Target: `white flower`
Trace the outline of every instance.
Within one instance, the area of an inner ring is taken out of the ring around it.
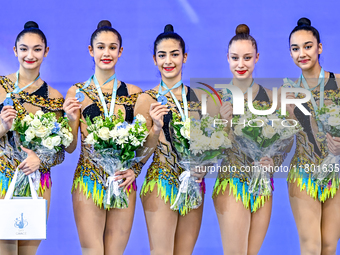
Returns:
[[[139,114],[138,113],[135,117],[138,122],[142,124],[146,123],[146,120],[143,115]]]
[[[242,125],[237,125],[234,130],[235,135],[238,136],[243,136],[242,128],[243,130],[244,126]]]
[[[55,147],[53,145],[52,138],[50,137],[47,138],[42,140],[42,145],[47,148],[51,150]]]
[[[117,132],[118,136],[117,134],[118,137],[122,137],[124,138],[129,136],[129,130],[128,128],[120,127],[120,126],[124,124],[117,124],[119,125],[115,126],[115,128]]]
[[[100,127],[104,126],[103,125],[103,119],[101,118],[95,118],[95,120],[94,124],[96,128],[97,131]]]
[[[23,122],[26,122],[28,125],[32,120],[33,122],[33,119],[29,114],[27,115],[23,118]]]
[[[224,132],[222,131],[217,131],[219,132],[214,132],[211,137],[210,145],[212,149],[216,150],[217,149],[224,143]]]
[[[135,146],[139,146],[140,144],[140,143],[136,137],[133,137],[131,140],[131,145]]]
[[[201,147],[201,149],[207,150],[209,146],[210,142],[210,138],[209,138],[204,135],[199,135],[201,136],[192,137],[191,141],[189,142],[196,144],[195,146]]]
[[[331,105],[330,107],[329,105],[329,112],[328,112],[331,116],[338,115],[340,114],[340,106],[335,105]]]
[[[25,140],[29,142],[33,139],[35,138],[35,132],[33,128],[31,127],[29,127],[25,132]]]
[[[95,124],[93,124],[89,126],[88,125],[87,129],[89,132],[93,132],[97,130],[97,128]]]
[[[44,112],[40,110],[38,110],[35,114],[35,116],[38,116],[40,118],[43,114],[44,116]]]
[[[98,133],[98,137],[102,139],[103,140],[108,140],[110,137],[109,128],[105,127],[103,127],[99,129]]]
[[[94,145],[96,141],[95,141],[94,137],[94,133],[89,133],[87,137],[85,139],[85,143],[87,144]]]
[[[187,118],[185,122],[184,121],[184,125],[185,129],[190,130],[190,124],[191,126],[190,118]]]
[[[262,133],[264,137],[271,139],[275,134],[276,133],[275,129],[271,126],[268,125],[266,126],[262,129]]]
[[[56,136],[52,137],[52,142],[53,146],[59,146],[61,142],[61,137],[59,136]]]
[[[43,126],[39,126],[41,127],[37,130],[36,131],[36,136],[38,137],[42,137],[40,138],[47,136],[50,132],[51,131],[47,128]]]
[[[138,133],[142,133],[146,132],[145,128],[142,126],[138,127],[137,133],[138,131]]]
[[[72,143],[73,139],[73,134],[70,132],[65,128],[63,131],[65,131],[62,134],[62,144],[66,147],[67,147]]]
[[[258,117],[252,121],[249,121],[249,124],[253,125],[257,127],[261,127],[265,125],[266,123],[267,125],[268,119],[264,117]]]
[[[282,121],[284,120],[280,119],[272,119],[272,123],[271,126],[272,126],[276,129],[280,131],[286,128],[286,127],[282,125]],[[289,125],[292,124],[288,121],[287,120],[285,125]]]
[[[190,129],[186,129],[184,125],[180,130],[181,135],[185,138],[189,140],[190,138]]]
[[[190,131],[190,136],[193,137],[197,137],[202,135],[203,133],[203,131],[198,128],[194,127],[195,128],[191,128]]]
[[[31,121],[30,125],[33,127],[33,128],[37,130],[38,129],[42,126],[42,124],[40,120],[35,118]]]
[[[110,138],[113,138],[114,141],[118,136],[118,134],[117,129],[112,129],[114,130],[110,130],[109,133]]]
[[[116,144],[122,145],[126,143],[128,141],[128,137],[126,135],[125,137],[119,136],[116,141],[118,143]]]
[[[328,123],[328,124],[332,126],[336,126],[340,125],[340,119],[339,117],[331,116],[330,118],[329,116]]]
[[[61,130],[57,133],[62,136],[69,133],[69,130],[66,128],[61,128]]]

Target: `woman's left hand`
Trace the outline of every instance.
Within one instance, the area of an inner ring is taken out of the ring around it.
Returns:
[[[28,175],[38,170],[41,162],[39,158],[35,152],[22,146],[21,145],[21,149],[28,154],[27,155],[26,159],[17,167],[20,169],[26,174],[24,175]]]
[[[132,184],[135,179],[135,174],[133,170],[131,169],[127,169],[129,170],[122,171],[118,171],[115,173],[116,179],[115,177],[116,182],[118,180],[125,179],[125,181],[118,186],[121,187],[125,186],[123,191],[125,192],[128,187]]]
[[[332,137],[328,132],[327,134],[327,145],[330,153],[331,152],[334,156],[335,154],[335,156],[340,155],[340,138],[338,137]]]
[[[199,169],[198,167],[194,169],[195,170],[191,172],[191,176],[193,176],[199,178],[196,181],[197,183],[201,183],[202,182],[204,177],[207,173],[204,169],[204,166],[199,166]]]
[[[261,166],[269,168],[269,167],[273,167],[274,166],[274,162],[272,158],[266,156],[261,158],[259,163],[260,163]]]

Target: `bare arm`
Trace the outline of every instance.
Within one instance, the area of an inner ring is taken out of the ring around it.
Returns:
[[[78,133],[80,118],[80,110],[82,105],[75,97],[77,87],[73,86],[69,89],[69,90],[66,96],[65,102],[63,106],[63,108],[69,120],[69,124],[72,130],[73,138],[73,140],[71,144],[66,148],[64,149],[69,153],[71,153],[76,149],[77,145]]]
[[[149,134],[143,146],[145,148],[149,148],[148,153],[143,155],[144,157],[141,163],[145,163],[153,153],[157,145],[162,128],[164,124],[163,120],[163,116],[169,112],[167,105],[162,105],[154,100],[147,94],[141,94],[137,100],[135,107],[135,115],[139,114],[143,115],[146,120],[146,124],[149,131]],[[142,155],[137,155],[140,156]]]

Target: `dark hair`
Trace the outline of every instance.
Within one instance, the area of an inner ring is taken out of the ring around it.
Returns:
[[[31,33],[36,34],[40,36],[45,45],[46,48],[47,46],[47,41],[46,37],[43,32],[39,29],[39,27],[37,23],[33,21],[29,21],[25,23],[24,28],[18,35],[15,42],[15,46],[17,46],[17,43],[20,39],[23,36],[27,33]]]
[[[167,39],[173,39],[179,42],[182,49],[183,55],[186,51],[185,50],[185,43],[182,37],[176,33],[174,31],[173,25],[169,24],[165,26],[164,31],[164,32],[158,35],[154,43],[154,55],[156,55],[156,49],[158,45],[162,40]]]
[[[250,31],[249,27],[245,24],[241,24],[236,27],[236,32],[235,30],[236,35],[231,39],[228,45],[228,50],[232,43],[232,42],[240,40],[247,40],[251,41],[251,42],[254,47],[256,51],[256,53],[258,52],[257,43],[255,39],[250,35]]]
[[[321,42],[319,33],[317,29],[312,26],[311,25],[311,21],[307,18],[300,18],[297,23],[297,25],[292,31],[289,36],[289,43],[290,45],[290,41],[292,34],[298,31],[303,30],[312,32],[314,37],[317,39],[318,44]]]
[[[91,39],[90,44],[93,48],[93,42],[95,38],[96,38],[98,34],[105,31],[105,32],[109,32],[109,31],[115,34],[118,38],[120,44],[119,48],[123,47],[122,46],[122,38],[120,34],[116,29],[112,28],[111,22],[107,20],[103,20],[98,23],[97,28],[93,33],[91,36]]]

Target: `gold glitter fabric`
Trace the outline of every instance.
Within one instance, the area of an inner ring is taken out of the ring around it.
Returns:
[[[304,116],[295,110],[294,112],[303,127],[303,131],[299,132],[296,137],[296,149],[290,165],[291,166],[288,178],[289,183],[297,183],[301,191],[305,190],[312,198],[317,199],[322,202],[326,201],[329,198],[333,197],[339,189],[339,176],[324,181],[325,185],[318,185],[314,178],[312,177],[313,171],[318,170],[318,168],[322,167],[322,163],[328,154],[326,141],[320,142],[316,140],[316,135],[319,131],[317,125],[315,112],[311,101],[308,101],[306,105],[308,110],[313,115],[309,116]],[[339,105],[340,89],[334,89],[326,90],[328,86],[326,84],[324,95],[324,104],[327,105],[332,104],[335,100]],[[320,98],[320,91],[312,91],[312,95],[318,105]],[[302,98],[305,96],[298,93],[298,98]]]
[[[52,111],[56,112],[57,118],[63,116],[63,106],[64,100],[59,93],[55,94],[54,90],[51,91],[49,86],[44,82],[36,91],[31,93],[23,91],[16,94],[12,93],[11,97],[13,101],[13,107],[17,112],[19,119],[23,119],[29,113],[34,113],[39,110],[46,112]],[[7,190],[15,170],[20,163],[15,157],[13,152],[15,150],[12,131],[8,131],[4,136],[0,138],[0,150],[5,154],[0,157],[1,164],[0,173],[0,192],[3,196]],[[46,187],[49,188],[51,181],[50,172],[50,168],[63,162],[64,158],[64,150],[61,151],[53,155],[52,164],[41,163],[39,170],[41,174],[40,190],[42,194]],[[14,90],[14,83],[8,78],[4,76],[0,76],[0,85],[1,93],[7,94]],[[40,94],[40,91],[45,91],[44,93]],[[1,103],[1,110],[3,106]]]
[[[81,153],[74,176],[72,191],[77,189],[81,192],[88,198],[91,196],[95,204],[99,207],[103,207],[103,201],[106,191],[106,181],[109,176],[102,167],[98,167],[93,159],[93,155],[91,146],[84,143],[84,141],[87,135],[86,127],[87,129],[86,123],[80,123],[82,132],[81,135]],[[84,83],[76,83],[74,86],[80,89],[86,96],[85,106],[81,111],[81,117],[84,122],[87,114],[91,114],[91,116],[102,116],[104,119],[104,110],[98,95],[96,88],[92,85],[84,89],[83,90]],[[140,93],[128,95],[126,83],[121,82],[121,84],[118,88],[115,103],[114,114],[118,114],[118,110],[122,111],[127,122],[132,122],[133,118],[133,108]],[[143,164],[139,163],[133,166],[132,169],[135,173],[136,178],[140,174]],[[112,95],[108,93],[103,93],[104,99],[107,105],[112,101]],[[126,190],[127,194],[130,194],[132,190],[136,190],[136,181]]]

